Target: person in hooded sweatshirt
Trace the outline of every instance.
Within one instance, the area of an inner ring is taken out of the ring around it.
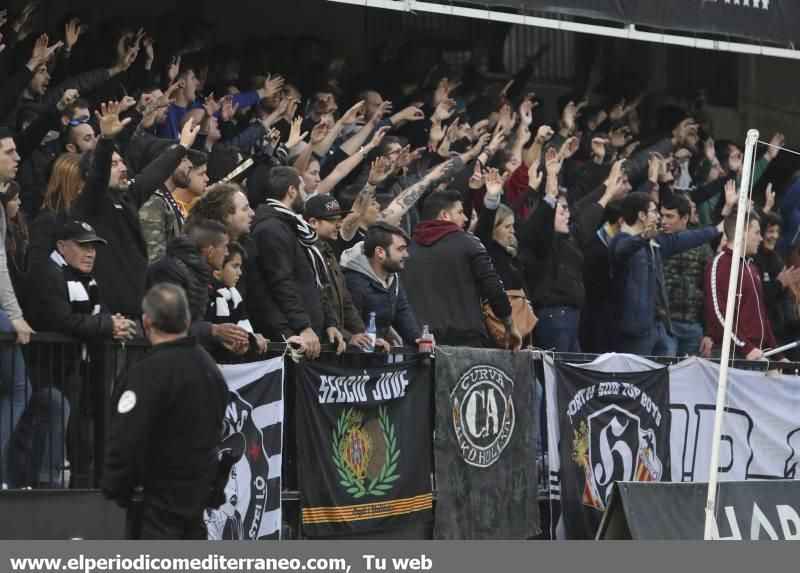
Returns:
[[[364,323],[369,325],[370,313],[375,313],[376,335],[379,340],[387,338],[392,327],[405,343],[412,343],[421,336],[421,331],[397,274],[403,270],[409,255],[407,249],[409,238],[402,229],[384,222],[379,222],[368,227],[364,241],[343,252],[340,263],[353,304],[357,308]]]
[[[410,260],[402,276],[414,314],[422,324],[428,324],[438,344],[478,347],[492,347],[493,343],[487,333],[481,307],[482,300],[488,301],[495,315],[505,323],[507,347],[517,350],[521,347],[521,337],[512,320],[512,309],[503,284],[494,268],[490,257],[478,238],[464,231],[465,218],[460,192],[447,190],[433,193],[425,200],[422,210],[422,222],[415,227],[410,248]]]

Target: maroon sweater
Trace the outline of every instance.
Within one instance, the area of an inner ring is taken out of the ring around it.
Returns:
[[[755,348],[764,350],[778,346],[765,311],[762,286],[758,269],[750,259],[744,259],[740,267],[741,283],[741,301],[737,301],[738,315],[734,315],[733,343],[736,350],[744,357]],[[722,252],[716,255],[707,265],[704,278],[704,289],[706,329],[716,348],[721,346],[723,337],[725,310],[732,263],[732,251],[726,247]]]

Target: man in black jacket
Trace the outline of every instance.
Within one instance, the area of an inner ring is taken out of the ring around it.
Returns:
[[[191,312],[191,322],[190,332],[203,346],[210,347],[216,340],[234,353],[244,353],[250,344],[246,330],[235,324],[213,324],[205,319],[205,314],[208,303],[208,286],[211,281],[211,271],[221,271],[226,256],[229,239],[227,228],[221,222],[205,219],[196,219],[186,225],[184,230],[186,234],[177,237],[168,243],[165,256],[151,264],[148,269],[146,284],[148,288],[159,283],[169,283],[178,285],[184,290],[188,298]]]
[[[442,191],[431,194],[425,201],[422,212],[423,221],[414,228],[414,239],[410,247],[410,261],[402,276],[411,306],[420,323],[429,324],[438,344],[480,347],[492,347],[485,326],[481,306],[482,301],[487,300],[494,313],[505,325],[507,347],[517,350],[521,347],[521,337],[513,322],[510,301],[485,249],[477,238],[463,230],[466,221],[459,191]]]
[[[307,344],[306,357],[317,358],[320,350],[319,336],[324,332],[328,341],[337,344],[337,352],[345,351],[345,343],[324,291],[329,281],[323,258],[316,246],[317,233],[302,217],[306,197],[302,178],[295,169],[288,167],[277,167],[272,169],[265,185],[266,203],[258,207],[252,227],[252,238],[257,248],[257,255],[248,261],[246,306],[255,329],[273,341],[299,334]]]
[[[129,371],[115,397],[115,407],[106,441],[105,467],[100,485],[105,495],[127,509],[126,537],[130,539],[206,539],[203,512],[209,503],[211,487],[218,469],[217,448],[228,399],[228,388],[217,365],[187,332],[190,321],[188,303],[181,288],[161,283],[150,290],[142,303],[144,330],[154,348]]]
[[[147,266],[147,248],[139,217],[139,210],[163,181],[177,168],[196,138],[199,128],[188,122],[182,131],[179,145],[163,154],[140,173],[135,180],[128,182],[127,169],[120,155],[115,151],[114,140],[131,119],[120,120],[118,103],[113,102],[101,105],[101,112],[96,114],[100,122],[101,136],[94,151],[83,153],[80,166],[85,167],[85,186],[74,202],[71,209],[73,217],[91,224],[108,242],[108,247],[98,254],[96,275],[104,290],[104,299],[111,312],[122,314],[130,318],[138,318],[144,290],[144,278]]]
[[[85,222],[69,221],[59,230],[55,249],[48,258],[42,259],[32,267],[26,278],[26,286],[23,304],[28,320],[39,331],[65,334],[86,342],[98,342],[104,340],[126,341],[136,334],[135,323],[118,314],[110,314],[103,307],[100,289],[92,275],[97,248],[107,243]],[[25,476],[20,478],[25,485],[50,484],[59,480],[63,459],[64,431],[70,410],[70,403],[74,406],[79,398],[72,387],[51,387],[54,381],[62,379],[65,372],[73,372],[80,361],[86,359],[79,347],[73,352],[50,353],[29,361],[31,380],[35,389],[25,421],[34,427],[30,435],[48,437],[49,450],[46,455],[43,440],[34,439],[32,447],[35,453],[33,467],[26,468]],[[71,454],[73,479],[87,471],[83,457],[78,461]],[[84,417],[73,422],[83,429],[89,423]],[[79,447],[88,448],[89,444],[80,439]],[[46,419],[46,428],[40,427]],[[67,395],[62,399],[61,391]]]

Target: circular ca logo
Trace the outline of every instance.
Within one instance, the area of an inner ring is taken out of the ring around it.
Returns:
[[[513,432],[515,420],[513,398],[513,381],[504,371],[491,366],[481,365],[470,368],[460,379],[450,395],[454,428],[464,461],[477,467],[488,467],[495,463],[509,442]]]

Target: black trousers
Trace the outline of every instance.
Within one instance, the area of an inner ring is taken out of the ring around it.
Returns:
[[[146,498],[143,502],[133,503],[128,507],[126,518],[126,528],[125,535],[126,539],[183,540],[207,540],[207,532],[203,517],[202,505],[198,505],[196,510],[178,513],[171,509],[167,509],[162,502],[167,500],[165,494],[159,494],[156,500]]]

